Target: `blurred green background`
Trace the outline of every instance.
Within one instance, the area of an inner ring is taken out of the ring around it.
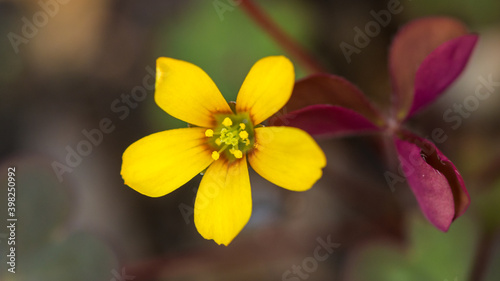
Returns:
[[[165,56],[186,60],[199,66],[211,76],[227,100],[234,100],[246,74],[254,62],[265,56],[284,54],[294,61],[297,79],[306,76],[306,70],[246,15],[237,1],[101,0],[0,0],[0,122],[2,133],[0,140],[0,249],[0,280],[308,280],[385,281],[422,280],[457,281],[468,280],[473,268],[480,269],[488,281],[500,280],[500,175],[498,171],[500,166],[500,87],[456,130],[442,120],[442,112],[472,94],[480,76],[500,80],[500,2],[492,0],[399,1],[403,9],[348,64],[339,46],[342,41],[353,45],[354,27],[362,27],[373,19],[370,12],[386,9],[389,1],[368,1],[286,0],[256,1],[280,26],[328,70],[355,83],[383,109],[390,104],[390,87],[387,69],[387,55],[391,40],[399,28],[413,19],[433,15],[455,16],[482,37],[465,72],[438,102],[412,121],[412,128],[424,137],[437,127],[444,128],[450,139],[439,147],[461,171],[472,197],[471,209],[454,223],[448,233],[440,233],[424,219],[410,190],[404,184],[393,191],[385,183],[381,146],[374,136],[318,141],[329,158],[323,177],[310,191],[298,193],[282,190],[251,172],[253,211],[251,220],[228,248],[202,238],[196,231],[191,211],[200,177],[196,177],[183,187],[162,198],[147,198],[124,185],[120,175],[121,155],[130,144],[149,133],[187,126],[164,112],[154,103],[152,84],[156,58]],[[7,272],[8,237],[7,208],[7,167],[16,167],[16,274]],[[71,158],[75,165],[59,173],[54,172],[54,163],[66,164],[69,153],[88,139],[83,132],[99,130],[103,120],[110,120],[112,129],[80,159]],[[328,238],[341,245],[323,261],[301,274],[284,274],[296,266],[306,267],[320,239]],[[140,93],[135,101],[129,98]]]

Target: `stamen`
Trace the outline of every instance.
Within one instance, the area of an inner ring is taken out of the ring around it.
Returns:
[[[217,151],[213,151],[212,153],[212,157],[214,160],[218,160],[220,156],[218,152]]]
[[[248,139],[248,135],[249,136],[247,131],[242,131],[239,133],[239,137],[244,140]]]
[[[238,150],[233,150],[233,153],[232,153],[235,157],[235,158],[239,159],[242,158],[243,154],[242,156],[242,151]]]
[[[214,133],[212,129],[207,129],[205,132],[205,136],[207,137],[211,137],[215,134]]]
[[[246,126],[244,123],[240,123],[239,125],[241,130],[245,130]]]
[[[222,123],[224,126],[229,127],[233,124],[231,119],[228,117],[226,117],[223,121]]]

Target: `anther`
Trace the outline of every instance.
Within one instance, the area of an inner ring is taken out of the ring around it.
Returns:
[[[238,150],[234,150],[233,153],[233,155],[236,156],[234,157],[238,159],[242,158],[243,154],[242,156],[242,151]]]
[[[219,154],[217,151],[213,151],[212,153],[212,157],[214,160],[218,160],[220,155]]]
[[[224,126],[229,127],[233,124],[231,119],[228,117],[226,117],[223,121],[222,123]]]
[[[248,139],[248,135],[249,136],[247,132],[248,131],[242,131],[239,133],[239,137],[244,140]]]

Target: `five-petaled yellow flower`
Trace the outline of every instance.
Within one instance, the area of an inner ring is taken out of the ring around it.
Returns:
[[[251,215],[252,202],[247,160],[256,172],[274,184],[293,191],[306,191],[322,176],[322,169],[326,164],[325,155],[310,135],[300,129],[288,127],[265,127],[259,124],[283,107],[290,98],[294,83],[294,71],[292,63],[285,57],[275,56],[261,59],[250,70],[238,94],[235,106],[229,106],[214,83],[202,69],[188,62],[164,57],[157,59],[157,69],[155,101],[167,113],[192,125],[188,128],[168,130],[147,136],[130,145],[123,154],[122,175],[125,183],[140,193],[152,197],[163,196],[180,187],[208,167],[199,186],[194,207],[194,219],[197,230],[205,239],[212,239],[219,244],[228,245],[247,223]]]

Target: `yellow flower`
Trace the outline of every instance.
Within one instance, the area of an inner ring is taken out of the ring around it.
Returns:
[[[283,107],[290,98],[294,83],[294,71],[292,63],[284,56],[262,58],[250,70],[238,94],[235,107],[230,107],[214,83],[204,71],[191,63],[170,58],[158,58],[157,66],[155,101],[167,113],[194,126],[164,131],[147,136],[130,145],[124,153],[121,174],[126,184],[140,193],[152,197],[163,196],[175,190],[206,169],[197,193],[194,209],[194,219],[197,230],[205,239],[213,239],[216,243],[228,245],[247,223],[251,215],[252,203],[247,160],[256,172],[274,184],[293,191],[306,191],[322,176],[322,169],[326,164],[324,153],[308,133],[296,128],[256,126]]]

